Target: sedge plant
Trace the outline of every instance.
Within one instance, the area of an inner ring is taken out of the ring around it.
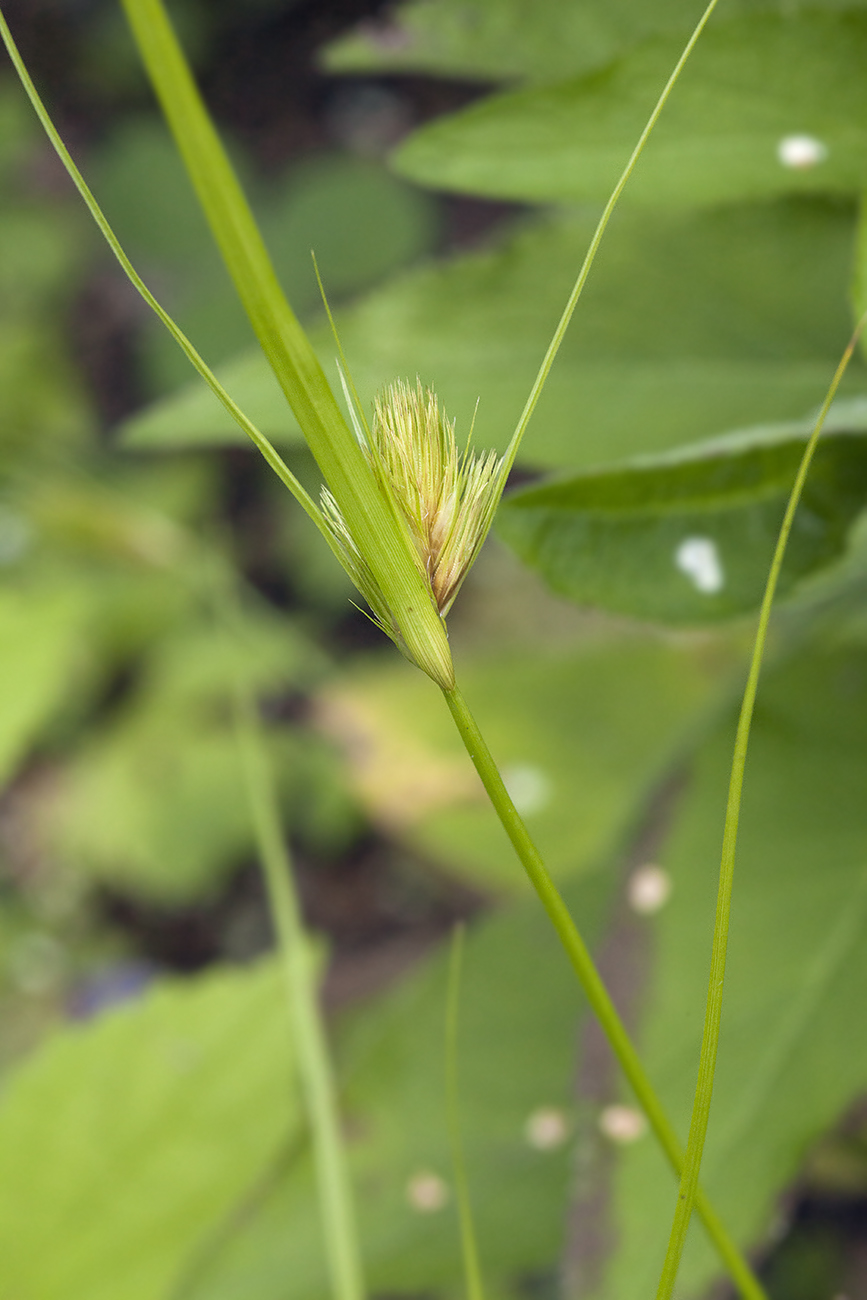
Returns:
[[[325,479],[321,506],[309,496],[267,440],[246,417],[135,272],[59,136],[23,64],[2,13],[0,31],[23,84],[50,139],[126,274],[223,404],[309,515],[368,603],[374,619],[408,659],[437,684],[501,822],[548,915],[631,1088],[676,1176],[684,1175],[684,1149],[659,1100],[584,941],[508,793],[494,759],[456,682],[444,618],[485,538],[525,432],[585,284],[609,220],[677,80],[717,3],[711,0],[676,65],[608,201],[504,457],[458,452],[454,431],[432,391],[397,379],[378,399],[370,426],[350,399],[351,427],[344,417],[315,354],[280,287],[254,219],[196,87],[161,0],[122,0],[138,48],[226,265],[262,346]],[[308,1107],[318,1158],[320,1196],[335,1296],[340,1300],[359,1300],[363,1287],[345,1158],[338,1140],[334,1092],[322,1070],[318,1022],[308,1022],[308,1041],[315,1044],[320,1064],[308,1059]],[[290,868],[279,850],[279,838],[248,705],[242,704],[239,719],[250,787],[280,943],[298,1011],[298,978],[309,988],[309,972],[300,972],[291,948],[299,943],[300,927],[290,891],[276,883]],[[746,1300],[761,1300],[763,1290],[698,1183],[696,1170],[690,1195],[725,1268]],[[471,1289],[478,1295],[477,1271]]]

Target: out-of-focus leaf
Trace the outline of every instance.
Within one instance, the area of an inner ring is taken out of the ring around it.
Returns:
[[[188,719],[171,720],[160,715],[86,747],[71,769],[56,832],[63,855],[80,870],[119,887],[176,902],[208,892],[251,845],[252,837],[236,743],[227,728],[192,727]]]
[[[0,461],[5,469],[14,460],[19,464],[36,443],[42,454],[52,441],[80,441],[87,427],[86,405],[62,340],[61,320],[78,282],[88,228],[75,207],[64,209],[54,195],[49,205],[30,182],[26,160],[32,162],[40,131],[24,99],[9,81],[0,91],[0,292],[0,427],[3,431]]]
[[[310,253],[315,251],[325,286],[332,300],[369,287],[389,271],[405,265],[430,248],[435,236],[435,210],[429,196],[389,172],[382,163],[335,153],[312,158],[292,168],[278,184],[265,185],[246,175],[250,166],[240,156],[241,173],[254,196],[259,219],[277,270],[296,311],[308,311],[321,302]],[[250,329],[194,198],[176,150],[164,129],[147,119],[125,124],[106,145],[97,161],[94,187],[132,260],[146,269],[161,298],[200,351],[211,363],[222,360],[250,342]],[[189,363],[156,319],[147,321],[143,346],[145,367],[157,392],[181,383],[190,375]]]
[[[31,202],[16,200],[14,188],[0,205],[0,424],[3,430],[1,461],[5,464],[28,453],[34,440],[43,448],[52,440],[80,439],[86,427],[86,409],[82,393],[62,344],[57,314],[65,309],[81,257],[82,242],[76,223],[63,212],[47,211]]]
[[[74,685],[77,665],[83,652],[84,624],[89,608],[81,590],[28,590],[23,586],[0,589],[0,781],[5,783]],[[27,527],[23,518],[19,527]],[[0,516],[0,531],[4,521]]]
[[[460,1011],[459,1068],[462,1127],[483,1265],[488,1281],[549,1269],[560,1252],[563,1233],[562,1206],[576,1155],[569,1144],[575,1117],[571,1098],[577,1023],[584,1009],[573,975],[536,900],[528,900],[468,934]],[[437,955],[384,1000],[357,1013],[340,1052],[360,1219],[369,1285],[381,1294],[429,1294],[433,1287],[451,1294],[461,1278],[460,1242],[445,1117],[443,1049],[445,962]],[[312,1252],[312,1179],[301,1168],[216,1250],[182,1300],[278,1299],[286,1294],[286,1279],[291,1276],[293,1300],[320,1300],[329,1294],[325,1270]],[[568,894],[590,942],[598,939],[611,885],[598,874]]]
[[[368,20],[324,49],[324,64],[329,70],[340,72],[419,72],[474,79],[550,81],[585,71],[611,61],[646,36],[656,32],[683,31],[683,44],[700,11],[691,0],[666,0],[650,5],[637,5],[630,0],[540,0],[531,6],[524,0],[410,0],[399,5],[385,20]],[[725,6],[726,17],[742,9],[751,12],[789,10],[777,0],[738,0]],[[810,8],[849,9],[858,7],[857,0],[815,0]]]
[[[328,296],[333,301],[367,288],[430,250],[437,236],[438,219],[428,196],[395,177],[380,161],[337,153],[318,156],[292,168],[264,214],[263,228],[295,310],[308,311],[321,302],[310,253],[314,251]]]
[[[620,212],[615,220],[521,449],[525,463],[556,467],[597,465],[758,421],[795,418],[820,401],[851,329],[845,304],[852,257],[853,219],[850,208],[813,199],[687,215]],[[573,217],[531,225],[501,246],[408,274],[339,316],[338,325],[353,375],[365,402],[396,376],[417,374],[435,387],[462,434],[480,397],[474,445],[505,448],[593,231],[593,219]],[[243,438],[207,389],[197,383],[154,410],[150,433],[146,422],[127,427],[127,445],[166,447]],[[221,370],[221,379],[246,412],[271,437],[289,439],[301,437],[262,357],[247,354]],[[324,362],[335,355],[329,333],[315,335]],[[844,383],[850,392],[864,385],[863,370],[854,365]]]
[[[859,211],[855,253],[855,262],[852,287],[852,299],[855,318],[860,319],[867,311],[867,202],[862,195]],[[867,339],[863,331],[860,340],[861,353],[867,355]]]
[[[600,66],[649,33],[689,25],[695,9],[687,0],[665,0],[659,5],[638,7],[628,1],[578,3],[574,0],[542,0],[531,7],[522,0],[412,0],[399,6],[383,20],[365,20],[351,33],[326,46],[323,62],[328,70],[339,72],[419,72],[474,79],[506,80],[517,78],[548,81]]]
[[[538,570],[555,591],[578,601],[638,616],[676,622],[697,622],[727,617],[759,606],[790,490],[811,428],[807,424],[749,431],[615,469],[558,480],[512,493],[498,513],[498,531],[525,562]],[[838,436],[827,430],[817,449],[795,519],[780,579],[781,596],[802,578],[830,564],[843,553],[850,527],[867,502],[867,400],[831,417]]]
[[[123,423],[118,433],[122,445],[130,449],[174,450],[195,447],[248,444],[248,439],[206,386],[195,379],[179,390],[157,401]],[[266,436],[281,445],[303,443],[299,427],[261,351],[256,348],[215,369],[221,381],[238,405]]]
[[[810,1145],[867,1087],[867,1039],[851,1030],[861,1013],[867,981],[867,860],[864,830],[864,719],[867,708],[867,660],[862,652],[807,656],[769,677],[760,687],[742,812],[722,1035],[702,1180],[724,1219],[745,1245],[757,1244],[773,1223],[778,1195],[790,1184]],[[671,900],[652,925],[655,958],[640,1035],[648,1070],[682,1131],[686,1130],[701,1036],[725,798],[734,731],[727,726],[703,751],[660,862],[674,879]],[[617,1245],[595,1295],[637,1300],[654,1292],[664,1254],[676,1192],[651,1142],[645,1139],[620,1154],[610,1212]],[[698,1224],[692,1229],[679,1284],[683,1297],[704,1296],[717,1264]]]
[[[0,457],[5,468],[13,459],[20,460],[31,448],[35,440],[44,446],[50,438],[62,444],[79,443],[88,425],[82,395],[58,340],[44,320],[4,319],[0,315],[0,421],[5,432]],[[4,237],[0,217],[0,240]]]
[[[5,1089],[0,1114],[0,1295],[5,1300],[64,1300],[73,1295],[95,1300],[165,1300],[187,1260],[269,1166],[299,1121],[291,1071],[290,1035],[279,973],[270,967],[213,974],[185,984],[165,984],[134,1004],[57,1035],[12,1077]]]
[[[390,271],[398,270],[431,249],[437,231],[436,210],[429,196],[388,171],[383,163],[335,153],[315,158],[292,168],[279,188],[264,191],[256,212],[276,268],[296,312],[306,313],[319,307],[321,300],[311,256],[313,250],[331,303],[370,287]],[[218,360],[231,355],[246,343],[250,332],[231,287],[217,298],[213,276],[192,264],[184,267],[184,299],[179,304],[178,321],[208,359]],[[161,325],[154,320],[147,342],[147,357],[154,379],[164,389],[185,381],[190,366]]]
[[[103,732],[90,738],[70,765],[52,829],[60,853],[85,873],[163,900],[188,898],[208,892],[252,846],[252,828],[232,720],[231,703],[237,673],[241,671],[253,689],[278,692],[309,671],[308,655],[291,627],[276,618],[248,617],[242,638],[235,645],[217,627],[193,628],[168,636],[152,655],[146,680],[130,704]],[[281,772],[289,789],[303,764],[303,746],[274,737],[281,746]],[[311,755],[324,776],[320,753]],[[322,801],[308,800],[316,813]]]
[[[805,12],[790,16],[752,15],[713,23],[704,34],[681,77],[626,192],[630,203],[673,205],[769,198],[792,192],[860,193],[867,180],[867,87],[862,73],[867,52],[867,16],[862,12],[827,14]],[[392,161],[399,173],[436,188],[534,202],[604,201],[610,193],[683,47],[682,36],[651,39],[609,68],[586,77],[494,97],[420,129],[399,147]],[[792,139],[815,141],[813,153],[791,147]]]
[[[646,796],[703,712],[710,708],[728,659],[637,638],[627,641],[547,651],[542,648],[495,657],[468,659],[458,665],[461,685],[552,874],[562,880],[598,864],[617,845]],[[528,883],[474,773],[438,694],[415,672],[396,662],[327,689],[321,705],[322,724],[345,745],[357,792],[375,820],[422,852],[473,882],[500,891],[522,891]]]

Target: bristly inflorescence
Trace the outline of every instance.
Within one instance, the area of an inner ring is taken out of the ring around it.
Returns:
[[[441,410],[435,393],[417,380],[413,386],[398,379],[375,398],[372,428],[363,431],[358,423],[355,428],[382,493],[407,528],[416,560],[428,581],[435,605],[442,616],[448,611],[489,530],[504,484],[504,462],[492,451],[475,457],[468,448],[458,452],[453,425]],[[329,491],[322,489],[323,510],[341,550],[348,571],[369,604],[378,623],[399,644],[401,639],[386,601]]]

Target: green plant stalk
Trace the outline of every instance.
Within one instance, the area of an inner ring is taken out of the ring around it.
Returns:
[[[401,636],[413,661],[444,687],[453,684],[453,672],[445,627],[436,609],[424,574],[414,559],[408,530],[394,507],[379,490],[360,445],[343,416],[311,344],[285,298],[252,213],[198,91],[161,0],[121,0],[138,49],[227,268],[260,343],[347,524],[389,604]]]
[[[859,322],[835,372],[799,466],[781,526],[762,601],[752,657],[738,721],[726,809],[706,1011],[694,1104],[672,1228],[657,1293],[657,1300],[671,1300],[693,1208],[698,1206],[697,1189],[711,1106],[720,1030],[737,837],[746,759],[754,707],[772,607],[793,521],[826,416],[867,320],[867,312]]]
[[[633,1091],[676,1176],[682,1175],[684,1151],[606,988],[583,939],[507,791],[496,763],[457,685],[443,693],[458,730],[494,808],[560,940],[588,1000]],[[766,1300],[765,1293],[704,1193],[699,1187],[695,1203],[708,1234],[731,1277],[746,1300]]]
[[[237,733],[251,815],[291,1008],[302,1089],[312,1135],[324,1232],[334,1300],[363,1300],[365,1291],[350,1179],[343,1145],[335,1087],[318,999],[315,961],[301,921],[291,866],[281,826],[272,769],[266,754],[254,703],[248,692],[239,685],[236,694]]]
[[[464,941],[464,925],[458,924],[454,929],[449,962],[445,1030],[446,1095],[448,1128],[459,1215],[466,1291],[468,1300],[486,1300],[473,1217],[461,1135],[457,1065],[459,1005]]]

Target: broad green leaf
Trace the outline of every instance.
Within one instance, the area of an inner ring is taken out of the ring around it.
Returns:
[[[401,4],[383,20],[363,20],[354,31],[324,48],[325,68],[338,72],[418,72],[473,79],[549,81],[602,66],[651,33],[682,30],[684,43],[701,10],[692,0],[662,0],[651,5],[639,5],[630,0],[539,0],[531,6],[524,0],[410,0]],[[791,7],[778,0],[743,0],[725,5],[726,16],[741,10],[789,13]],[[850,9],[858,7],[857,0],[814,0],[811,8]]]
[[[577,601],[641,617],[688,623],[727,617],[755,608],[760,603],[786,504],[810,427],[806,425],[752,430],[611,470],[558,479],[511,494],[498,514],[498,532],[559,593]],[[796,582],[842,556],[850,528],[867,499],[867,403],[863,400],[836,414],[818,447],[795,520],[780,580],[780,596],[791,590]]]
[[[486,1277],[494,1280],[550,1268],[561,1250],[564,1226],[562,1210],[575,1155],[568,1142],[576,1119],[571,1101],[576,1029],[584,1009],[572,974],[535,900],[528,900],[469,932],[460,1010],[459,1057],[460,1102],[468,1169]],[[438,954],[383,1000],[357,1012],[347,1029],[340,1056],[359,1205],[361,1234],[370,1286],[379,1294],[429,1294],[432,1289],[454,1293],[461,1281],[460,1245],[446,1127],[443,1041],[445,962]],[[325,1300],[328,1282],[311,1249],[310,1173],[302,1167],[223,1239],[180,1300],[283,1299],[287,1277],[292,1277],[292,1300]],[[611,886],[599,874],[568,894],[591,942],[598,939]],[[553,1112],[561,1131],[546,1149],[529,1125],[539,1111]],[[434,1205],[426,1211],[413,1203],[413,1180],[425,1174],[435,1176]]]
[[[542,0],[531,7],[522,0],[409,0],[384,19],[363,21],[355,31],[325,47],[324,67],[335,72],[410,71],[473,79],[549,81],[604,64],[646,35],[661,30],[688,28],[697,18],[696,6],[688,0],[668,0],[644,8],[625,0]]]
[[[461,660],[458,679],[552,874],[560,880],[595,866],[617,846],[640,805],[703,712],[712,707],[720,675],[727,673],[725,657],[714,662],[690,648],[676,648],[641,638],[619,643],[609,637],[581,648],[535,649]],[[441,700],[418,675],[397,663],[337,683],[322,694],[322,724],[345,746],[357,792],[375,821],[428,857],[484,888],[521,893],[529,885],[470,765]]]
[[[29,589],[23,586],[0,589],[0,783],[5,783],[73,688],[83,656],[85,623],[89,608],[81,590]],[[23,516],[4,511],[0,516],[0,548],[5,538],[8,546],[27,544],[29,526]]]
[[[812,199],[686,215],[621,212],[616,218],[522,447],[524,463],[550,467],[606,464],[623,455],[654,450],[757,421],[795,418],[820,401],[850,331],[846,300],[855,226],[850,208]],[[478,399],[474,446],[505,449],[592,233],[593,219],[571,216],[530,224],[497,247],[407,274],[337,317],[352,373],[365,401],[394,377],[416,375],[434,385],[461,435],[467,432]],[[197,383],[128,429],[127,445],[163,447],[238,439],[209,392]],[[245,355],[219,372],[228,389],[269,436],[298,439],[297,431],[263,360]],[[845,382],[850,393],[865,385],[863,370],[853,365]],[[333,342],[321,330],[315,337],[322,359],[334,356]]]
[[[159,986],[135,1003],[59,1033],[10,1078],[0,1106],[0,1295],[5,1300],[66,1300],[73,1295],[95,1300],[165,1300],[190,1257],[270,1165],[298,1122],[282,984],[271,965]]]
[[[820,191],[851,194],[861,192],[867,180],[867,84],[862,74],[867,51],[867,16],[862,12],[835,14],[802,12],[791,16],[753,15],[712,22],[696,48],[626,191],[627,202],[668,206],[767,198],[791,192]],[[682,37],[653,38],[608,68],[590,76],[497,96],[420,129],[399,147],[392,162],[400,173],[437,188],[532,202],[604,201],[608,197],[681,51]],[[804,156],[785,142],[806,137],[816,142],[816,150]]]
[[[745,1245],[759,1244],[773,1226],[780,1194],[790,1184],[812,1143],[864,1092],[867,1081],[867,1040],[858,1031],[867,972],[867,860],[864,831],[864,711],[867,706],[867,658],[861,650],[804,656],[760,684],[746,783],[735,883],[722,1037],[703,1177],[714,1204]],[[649,926],[654,958],[646,990],[641,1039],[649,1071],[674,1117],[687,1125],[700,1043],[726,789],[734,729],[726,726],[701,754],[660,861],[674,881],[670,902]],[[671,1178],[646,1138],[620,1155],[610,1211],[618,1243],[596,1295],[634,1300],[654,1294],[676,1197]],[[717,1267],[703,1234],[693,1225],[678,1289],[685,1300],[702,1295]]]

